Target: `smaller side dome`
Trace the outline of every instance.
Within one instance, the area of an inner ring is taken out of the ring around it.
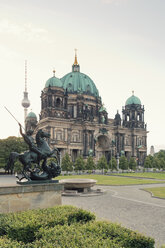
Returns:
[[[107,112],[106,108],[105,108],[104,104],[100,107],[99,112],[105,112],[103,111]]]
[[[45,88],[50,87],[62,87],[63,85],[62,81],[56,77],[54,76],[50,78],[46,81]]]
[[[139,98],[135,96],[134,95],[134,91],[132,95],[132,96],[128,98],[125,104],[125,106],[133,104],[140,105],[141,105],[141,102]]]
[[[37,117],[35,113],[33,112],[29,112],[29,113],[26,118],[36,118],[37,120]]]

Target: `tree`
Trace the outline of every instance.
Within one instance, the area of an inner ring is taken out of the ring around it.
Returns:
[[[136,160],[134,159],[136,158],[131,157],[129,161],[129,165],[128,163],[130,169],[132,170],[136,170],[137,164]]]
[[[125,156],[121,156],[119,162],[119,168],[123,170],[127,170],[128,168],[128,161],[126,157]]]
[[[89,156],[86,163],[85,168],[87,170],[92,170],[96,169],[96,166],[92,156]]]
[[[98,169],[102,170],[102,174],[104,170],[104,169],[108,169],[107,161],[105,157],[106,156],[102,156],[98,161],[97,166]]]
[[[156,157],[159,161],[159,162],[156,161],[156,163],[155,162],[155,161],[154,162],[154,166],[157,166],[158,169],[159,167],[163,169],[165,169],[165,150],[160,150],[159,152],[154,154],[153,161],[154,159],[155,160]],[[158,163],[159,163],[158,165],[157,163]]]
[[[160,150],[159,152],[154,154],[154,158],[155,156],[158,157],[159,159],[163,158],[165,161],[165,150]]]
[[[160,159],[159,158],[154,156],[153,159],[152,163],[152,167],[155,168],[160,169]]]
[[[66,153],[62,159],[61,166],[61,167],[63,171],[67,171],[67,174],[69,171],[73,171],[73,165],[72,161],[71,161],[68,153]]]
[[[160,158],[159,162],[160,160],[160,166],[164,171],[165,169],[165,159],[161,158]]]
[[[84,160],[82,156],[79,156],[78,158],[77,156],[74,166],[75,171],[78,171],[85,170],[85,164]]]
[[[115,157],[111,157],[113,158],[109,161],[109,170],[110,168],[113,172],[113,170],[117,170],[117,162]]]
[[[145,159],[144,164],[144,168],[152,168],[152,161],[150,157],[151,156],[147,156]]]
[[[24,142],[23,138],[11,136],[6,139],[0,139],[0,167],[4,169],[7,164],[9,157],[9,156],[11,152],[15,152],[20,153],[26,151],[28,148],[27,144]]]

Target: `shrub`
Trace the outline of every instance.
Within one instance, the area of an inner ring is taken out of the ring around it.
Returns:
[[[77,247],[86,248],[86,247],[91,248],[95,247],[100,248],[104,247],[109,248],[154,248],[154,239],[142,235],[116,224],[100,221],[96,222],[94,214],[87,211],[70,206],[57,206],[59,207],[37,210],[31,210],[29,211],[11,214],[0,214],[0,221],[1,224],[0,229],[0,240],[0,248],[5,248],[9,247],[14,248],[69,248],[73,248]]]
[[[88,248],[99,247],[104,247],[117,248],[121,247],[126,248],[154,248],[154,240],[150,238],[145,237],[142,235],[125,228],[121,227],[120,225],[104,222],[92,222],[94,223],[89,222],[89,223],[82,225],[75,224],[70,226],[59,226],[55,228],[45,229],[41,228],[37,234],[37,239],[34,243],[36,246],[33,247],[45,247],[45,244],[49,245],[54,244],[54,247],[79,247],[83,248],[90,247]],[[48,248],[52,246],[47,246]]]
[[[27,245],[21,242],[16,242],[18,241],[14,240],[9,239],[5,236],[1,237],[0,238],[0,248],[30,248],[30,244],[29,246],[25,246]],[[31,247],[32,248],[32,244]]]
[[[53,227],[57,225],[62,225],[74,223],[79,222],[83,223],[92,220],[96,219],[95,218],[94,214],[84,210],[76,208],[76,207],[69,206],[61,207],[63,206],[58,206],[58,207],[36,210],[31,210],[23,212],[3,215],[0,216],[0,220],[1,224],[0,229],[0,236],[5,235],[14,240],[21,241],[25,243],[31,242],[35,240],[35,233],[42,227],[46,227],[48,228]]]
[[[105,239],[97,233],[88,230],[88,225],[79,225],[75,224],[77,225],[65,226],[59,226],[55,228],[48,229],[46,230],[42,228],[39,231],[37,235],[37,239],[33,244],[35,248],[42,247],[52,247],[61,248],[61,247],[65,248],[69,248],[82,247],[80,248],[106,247],[117,248],[121,247],[120,245],[115,243],[116,242],[107,238]],[[50,246],[53,245],[55,246]]]

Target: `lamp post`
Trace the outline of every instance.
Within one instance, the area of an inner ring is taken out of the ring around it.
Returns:
[[[140,155],[139,157],[140,153],[139,155],[139,149],[142,148],[142,145],[139,145],[137,148],[137,160],[138,162],[137,163],[139,167],[139,161]]]
[[[119,153],[117,153],[117,170],[119,173]]]
[[[115,144],[115,140],[112,140],[111,149],[111,172],[112,170],[112,157],[113,147]]]

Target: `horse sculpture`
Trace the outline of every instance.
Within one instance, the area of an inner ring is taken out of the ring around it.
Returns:
[[[34,180],[45,180],[50,179],[56,176],[60,175],[61,171],[60,162],[60,155],[58,149],[56,148],[52,150],[51,149],[45,139],[50,137],[50,134],[41,129],[37,132],[36,137],[36,143],[37,147],[36,148],[40,151],[40,155],[35,152],[31,149],[20,154],[16,152],[12,152],[9,157],[8,168],[9,170],[9,167],[12,171],[14,168],[14,163],[18,158],[21,163],[22,163],[23,167],[22,174],[22,178],[19,178],[19,182],[20,181],[25,178],[29,181]],[[54,158],[56,159],[56,163],[51,161],[51,165],[47,165],[47,158]],[[32,168],[32,164],[36,165],[34,166],[36,167]],[[42,161],[42,165],[40,165],[41,160]]]

